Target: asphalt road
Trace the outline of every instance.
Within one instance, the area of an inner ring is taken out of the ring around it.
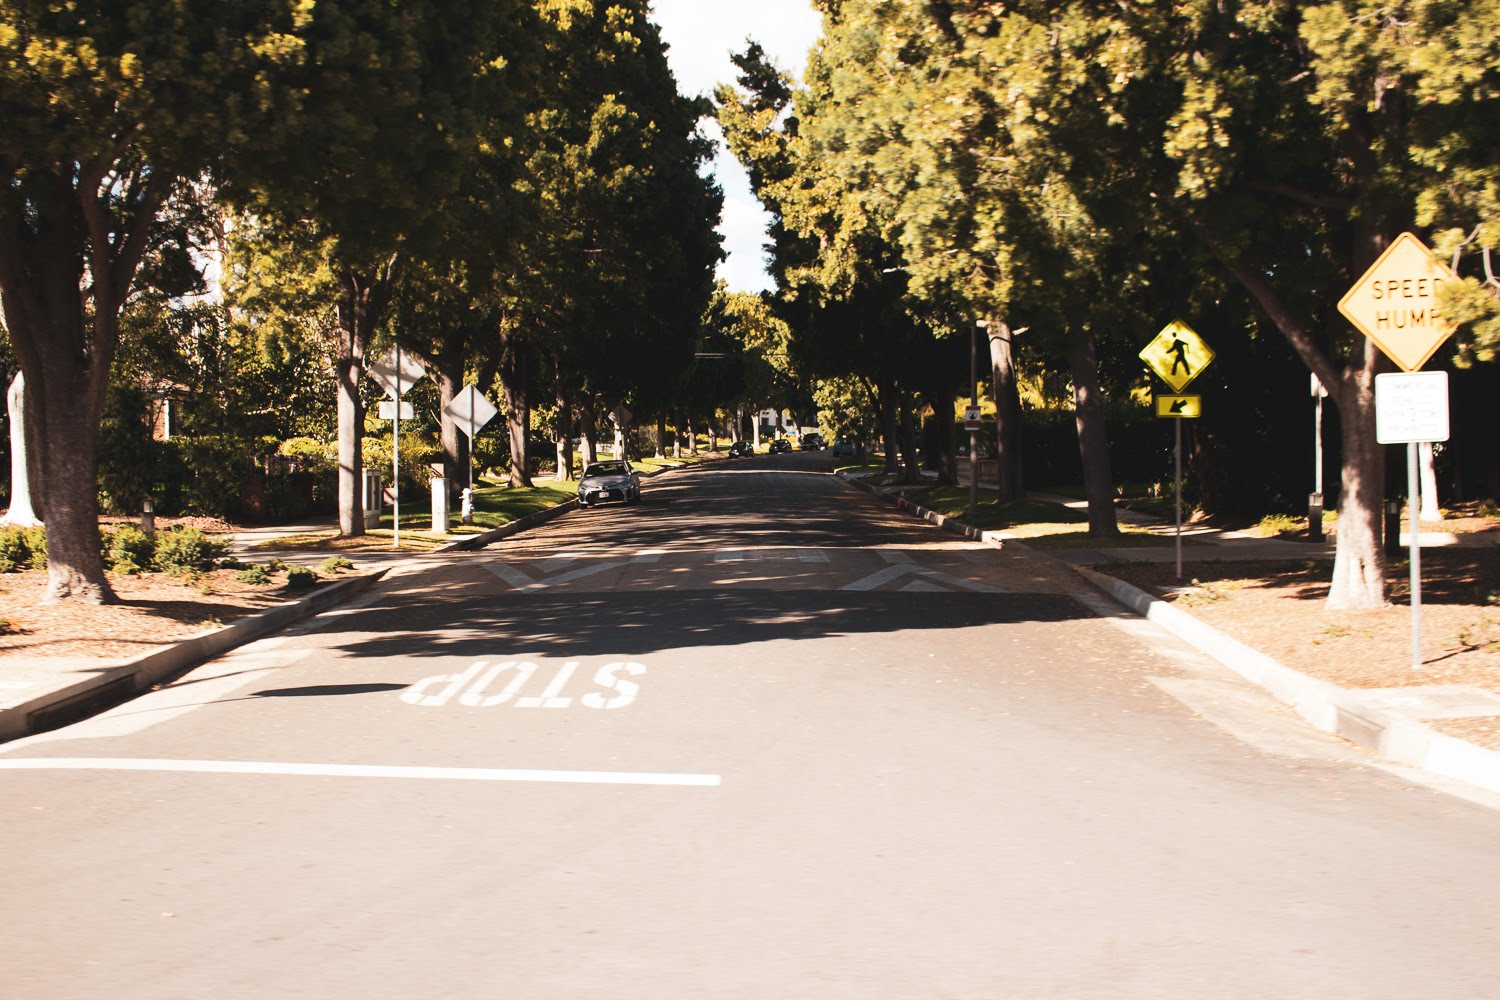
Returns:
[[[174,685],[74,727],[0,747],[0,923],[6,937],[2,995],[50,1000],[217,998],[747,998],[1382,998],[1495,996],[1500,963],[1500,811],[1386,771],[1344,744],[1313,732],[1154,627],[1115,611],[1051,561],[973,544],[911,520],[827,475],[827,457],[798,453],[651,479],[643,503],[574,513],[486,550],[436,558],[339,610],[205,666]]]

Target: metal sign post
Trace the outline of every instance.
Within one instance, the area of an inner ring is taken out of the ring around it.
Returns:
[[[400,492],[399,469],[399,446],[400,406],[402,391],[401,364],[401,352],[398,343],[395,347],[395,403],[393,419],[393,548],[400,550],[400,517],[399,502]]]
[[[1408,502],[1410,506],[1410,529],[1409,552],[1412,629],[1412,669],[1420,669],[1422,664],[1420,638],[1421,579],[1420,574],[1420,526],[1419,443],[1445,441],[1449,439],[1448,378],[1445,371],[1377,375],[1375,380],[1377,440],[1380,444],[1406,444],[1408,461]]]
[[[1155,410],[1158,417],[1174,419],[1175,509],[1175,537],[1176,577],[1182,579],[1182,420],[1199,418],[1201,414],[1201,395],[1179,395],[1215,359],[1215,354],[1196,332],[1181,320],[1173,320],[1138,355],[1156,375],[1170,386],[1176,395],[1156,395]]]
[[[391,353],[368,367],[367,372],[373,380],[377,382],[394,401],[390,416],[393,421],[393,505],[394,547],[399,548],[400,521],[399,506],[399,427],[403,409],[401,400],[403,388],[415,383],[426,374],[420,363],[409,357],[403,357],[398,343]]]

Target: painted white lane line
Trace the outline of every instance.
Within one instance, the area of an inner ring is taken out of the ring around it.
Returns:
[[[109,770],[128,771],[243,774],[511,782],[718,787],[722,777],[712,774],[691,774],[399,766],[276,763],[272,762],[116,758],[36,758],[0,759],[0,770]]]
[[[584,553],[562,553],[535,564],[546,574],[550,574],[569,565],[581,557]]]
[[[958,588],[983,593],[1006,593],[1003,589],[984,583],[954,576],[938,570],[926,567],[913,567],[913,572]]]
[[[483,563],[484,568],[515,588],[524,591],[533,591],[546,589],[547,584],[536,581],[526,574],[504,563]]]
[[[877,551],[881,558],[890,563],[897,564],[910,564],[914,560],[907,553],[899,550],[879,549]]]
[[[903,592],[941,592],[945,593],[950,592],[945,588],[923,580],[914,580],[899,589]]]
[[[660,561],[661,557],[667,554],[667,550],[663,549],[648,549],[639,551],[632,559],[632,562],[645,564],[656,563]]]
[[[912,567],[908,565],[892,565],[854,582],[845,585],[838,589],[845,591],[868,591],[873,590],[900,577],[908,574],[912,571]]]
[[[720,550],[715,552],[713,561],[716,563],[725,562],[735,562],[746,561],[749,557],[749,550],[734,549],[732,550]]]
[[[627,564],[621,561],[604,561],[584,566],[574,570],[550,578],[546,585],[566,583],[608,570],[619,568]]]
[[[819,549],[804,548],[798,550],[798,556],[801,561],[805,563],[828,563],[829,559],[827,554]]]

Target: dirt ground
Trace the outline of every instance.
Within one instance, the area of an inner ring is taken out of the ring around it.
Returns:
[[[120,603],[100,606],[69,602],[43,607],[38,602],[46,582],[46,572],[36,570],[0,575],[0,655],[125,657],[217,627],[307,593],[287,590],[284,576],[273,576],[271,584],[258,586],[237,582],[235,570],[214,570],[193,581],[158,573],[134,576],[108,575]]]
[[[1421,667],[1413,670],[1411,647],[1412,625],[1408,564],[1404,558],[1388,567],[1389,607],[1371,611],[1330,611],[1326,606],[1332,563],[1259,563],[1191,562],[1184,567],[1185,580],[1177,581],[1174,565],[1114,564],[1100,570],[1164,598],[1208,624],[1294,669],[1348,688],[1380,688],[1435,684],[1470,684],[1500,692],[1500,547],[1424,548],[1422,554]],[[1500,719],[1432,722],[1439,730],[1500,750]]]

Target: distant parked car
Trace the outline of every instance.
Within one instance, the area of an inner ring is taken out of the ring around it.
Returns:
[[[608,501],[637,502],[640,498],[640,478],[626,460],[595,462],[586,468],[578,486],[578,501],[581,508]]]
[[[825,442],[821,434],[815,431],[810,431],[802,435],[801,440],[801,450],[806,451],[811,451],[822,450],[825,446]]]
[[[770,443],[769,450],[770,454],[787,453],[792,452],[792,446],[790,441],[784,438],[775,440]]]
[[[832,447],[831,452],[834,457],[854,457],[856,450],[855,444],[846,437],[842,437],[837,440]]]
[[[751,444],[745,441],[736,441],[729,446],[728,455],[732,457],[748,456],[753,454],[753,448]]]

